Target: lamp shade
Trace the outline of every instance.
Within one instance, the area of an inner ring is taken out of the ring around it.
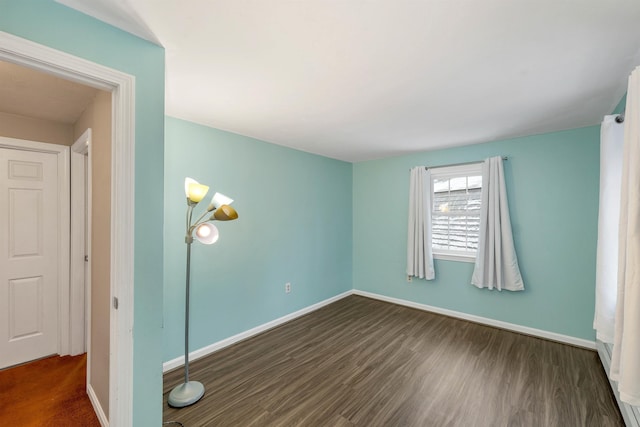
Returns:
[[[197,240],[204,244],[212,244],[216,242],[219,237],[219,233],[217,228],[215,225],[208,223],[203,223],[196,228],[195,232],[195,236]]]
[[[208,191],[209,187],[205,185],[199,183],[195,180],[191,178],[187,177],[185,180],[185,194],[187,198],[192,202],[197,203],[201,201],[206,195]]]
[[[185,180],[184,184],[185,186],[185,195],[188,199],[189,197],[189,185],[191,184],[195,184],[199,183],[195,180],[189,177],[186,177]]]
[[[227,221],[234,220],[238,218],[238,214],[235,209],[228,205],[222,205],[215,211],[211,218],[213,221],[213,219],[221,221]]]
[[[189,184],[189,194],[188,198],[193,202],[197,203],[201,201],[206,195],[208,191],[209,187],[205,185],[201,184]]]
[[[233,201],[234,200],[225,195],[221,193],[216,192],[212,198],[210,205],[210,208],[216,209],[222,206],[223,205],[230,205]]]

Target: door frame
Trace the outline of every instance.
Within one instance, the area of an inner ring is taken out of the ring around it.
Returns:
[[[0,136],[0,148],[51,154],[55,155],[57,160],[58,221],[57,226],[57,290],[58,300],[57,353],[61,355],[70,355],[70,318],[69,314],[70,300],[69,275],[70,217],[70,149],[66,146]]]
[[[91,308],[91,203],[92,180],[91,159],[91,140],[92,132],[90,127],[77,139],[71,147],[71,192],[70,203],[71,207],[70,216],[71,221],[70,256],[70,355],[77,355],[87,352],[87,385],[91,384],[90,377],[90,365],[91,361],[90,352],[91,335],[90,330]]]
[[[130,427],[133,421],[133,341],[134,281],[134,217],[135,89],[135,77],[130,75],[43,45],[0,31],[0,59],[113,93],[112,94],[111,226],[110,284],[112,301],[117,297],[118,309],[110,303],[109,420],[109,424],[120,427]]]

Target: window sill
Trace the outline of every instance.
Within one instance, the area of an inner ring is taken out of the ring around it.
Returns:
[[[448,254],[434,253],[433,255],[434,259],[462,262],[475,263],[476,257],[475,255]]]

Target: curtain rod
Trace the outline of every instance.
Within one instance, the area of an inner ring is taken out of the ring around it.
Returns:
[[[432,169],[446,167],[460,166],[472,164],[482,163],[484,161],[482,160],[478,161],[462,162],[460,163],[450,164],[435,166],[425,166],[425,169]],[[502,156],[502,160],[504,161],[508,160],[508,156]]]
[[[624,112],[622,113],[617,115],[617,117],[615,119],[616,122],[619,123],[623,123],[625,118],[625,116]]]

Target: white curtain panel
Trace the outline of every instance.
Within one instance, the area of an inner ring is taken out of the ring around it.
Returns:
[[[435,279],[435,273],[433,259],[431,231],[431,207],[430,172],[423,166],[411,168],[410,179],[409,210],[408,219],[407,268],[407,275],[430,280]]]
[[[613,343],[614,337],[614,324],[616,307],[617,291],[618,245],[618,226],[620,214],[620,195],[622,168],[622,157],[624,137],[624,124],[615,122],[617,115],[605,116],[601,126],[600,157],[600,181],[598,227],[595,304],[594,327],[598,339],[607,343]]]
[[[625,112],[623,158],[619,228],[618,271],[618,283],[613,352],[610,377],[618,382],[618,388],[621,400],[635,406],[640,406],[640,66],[632,72],[629,81]]]
[[[518,265],[513,238],[509,213],[503,166],[501,157],[493,157],[485,160],[482,175],[482,199],[479,242],[477,255],[471,283],[480,288],[516,291],[524,290],[524,285]]]

